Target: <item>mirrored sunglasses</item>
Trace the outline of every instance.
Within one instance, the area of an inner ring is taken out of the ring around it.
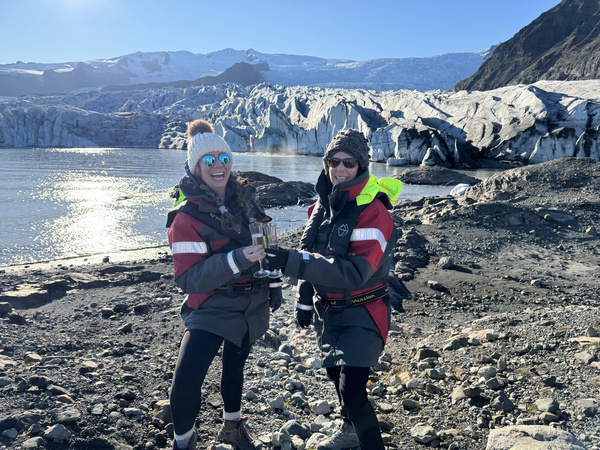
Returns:
[[[211,155],[207,155],[202,158],[202,161],[206,167],[210,167],[214,166],[216,159],[216,157]],[[231,160],[231,156],[225,153],[218,156],[219,161],[224,165],[228,165],[229,164]]]
[[[357,166],[358,162],[353,158],[340,159],[338,158],[333,157],[329,157],[325,159],[326,162],[329,167],[334,168],[338,167],[342,162],[344,166],[344,167],[350,169],[351,169]]]

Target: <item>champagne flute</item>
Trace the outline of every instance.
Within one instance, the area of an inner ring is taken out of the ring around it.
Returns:
[[[255,221],[249,224],[252,241],[252,245],[263,245],[266,251],[266,244],[262,224],[262,223]],[[263,278],[267,277],[270,273],[265,266],[265,258],[259,261],[260,266],[260,270],[254,273],[255,278]]]
[[[278,240],[276,227],[276,223],[263,223],[263,229],[265,238],[267,246],[266,247],[267,249],[271,248],[278,249]],[[280,269],[276,269],[271,271],[269,275],[270,278],[279,278],[283,276],[283,274]]]

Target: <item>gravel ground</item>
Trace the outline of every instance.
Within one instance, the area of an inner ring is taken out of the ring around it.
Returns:
[[[479,184],[458,197],[436,197],[400,202],[392,212],[402,234],[398,241],[394,270],[393,323],[384,354],[370,376],[369,392],[389,448],[508,449],[509,438],[494,435],[513,426],[535,429],[538,435],[564,431],[570,448],[600,449],[600,367],[598,346],[600,327],[600,242],[595,227],[600,218],[600,164],[586,159],[565,159],[503,172]],[[0,272],[0,448],[97,449],[170,449],[172,428],[165,404],[183,328],[178,312],[183,296],[173,282],[170,256],[161,253],[154,259],[122,264],[57,265]],[[340,420],[334,389],[321,367],[312,329],[302,330],[295,324],[293,288],[287,285],[283,307],[272,315],[270,331],[255,347],[247,365],[243,412],[250,417],[249,428],[270,448],[313,448]],[[197,422],[201,448],[212,446],[221,421],[220,366],[215,360],[203,387],[204,404]],[[284,246],[295,246],[299,233],[290,233],[282,238]]]

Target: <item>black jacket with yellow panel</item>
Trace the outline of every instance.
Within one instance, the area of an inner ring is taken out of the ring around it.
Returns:
[[[309,309],[315,299],[314,307],[316,311],[315,327],[323,354],[323,363],[325,367],[342,365],[368,367],[375,365],[383,349],[389,328],[390,306],[386,280],[392,263],[392,255],[397,236],[393,220],[388,210],[398,198],[402,185],[399,180],[387,178],[378,179],[366,171],[349,181],[333,186],[323,170],[316,185],[318,200],[309,210],[309,220],[302,238],[303,251],[291,250],[284,272],[285,275],[305,280],[312,285],[315,295],[304,295],[300,297],[298,307]],[[303,284],[299,292],[310,292]]]

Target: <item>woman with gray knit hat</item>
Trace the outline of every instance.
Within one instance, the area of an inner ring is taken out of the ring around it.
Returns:
[[[262,245],[252,245],[249,224],[252,220],[269,221],[262,207],[256,202],[253,188],[241,185],[231,174],[233,155],[227,143],[213,132],[212,126],[204,120],[195,120],[188,128],[188,155],[185,174],[178,186],[179,198],[176,203],[177,208],[169,213],[167,225],[169,242],[172,252],[176,283],[187,295],[180,310],[186,329],[181,342],[170,393],[170,399],[175,437],[172,449],[195,449],[197,438],[194,423],[201,407],[201,388],[209,367],[222,345],[222,365],[221,392],[224,406],[223,415],[224,423],[217,435],[219,439],[234,446],[238,450],[255,450],[262,447],[260,441],[251,436],[245,426],[247,419],[241,415],[244,364],[250,352],[253,342],[268,330],[269,306],[273,311],[281,305],[281,286],[270,287],[276,280],[254,278],[252,274],[258,269],[258,262],[266,256]]]
[[[367,139],[357,129],[339,132],[329,145],[324,156],[324,167],[316,184],[317,202],[309,208],[309,219],[301,240],[302,250],[268,250],[269,267],[282,267],[284,275],[304,280],[298,286],[297,321],[302,328],[310,326],[315,311],[314,324],[323,358],[323,365],[334,384],[341,406],[343,422],[333,436],[317,445],[317,450],[354,448],[382,450],[384,446],[376,415],[368,399],[366,389],[370,367],[376,364],[386,341],[391,311],[388,293],[387,277],[392,261],[391,256],[396,243],[395,227],[389,210],[398,198],[402,185],[399,180],[384,178],[378,179],[369,173],[369,148]]]

